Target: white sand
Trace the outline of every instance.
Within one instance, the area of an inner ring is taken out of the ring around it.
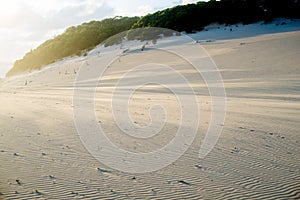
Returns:
[[[300,151],[299,147],[300,137],[300,102],[300,31],[289,32],[268,34],[234,39],[202,42],[205,48],[212,56],[222,73],[228,98],[226,119],[220,139],[211,153],[201,161],[198,157],[198,152],[209,122],[210,104],[207,91],[202,82],[196,83],[198,99],[201,103],[201,119],[198,134],[193,144],[181,158],[169,166],[156,172],[141,174],[130,174],[111,169],[100,163],[87,152],[79,139],[74,124],[72,107],[73,81],[84,58],[78,58],[64,62],[35,74],[10,78],[5,80],[0,89],[0,103],[1,107],[0,118],[0,199],[128,199],[285,199],[300,199],[299,185],[300,175]],[[114,123],[109,105],[110,92],[115,81],[125,70],[120,63],[115,62],[104,78],[97,91],[95,105],[97,116],[109,138],[122,148],[137,152],[146,152],[162,146],[172,137],[176,128],[178,109],[174,96],[162,89],[144,88],[145,92],[140,91],[135,94],[132,108],[133,120],[142,126],[148,123],[149,119],[146,111],[151,104],[156,103],[164,105],[167,111],[171,113],[163,134],[145,141],[133,140],[123,135]],[[138,57],[144,53],[140,53],[123,56],[121,63]],[[184,64],[169,60],[170,64],[184,66]],[[183,68],[182,73],[189,74],[189,70]],[[152,53],[152,59],[159,55]],[[191,80],[196,80],[190,73]]]

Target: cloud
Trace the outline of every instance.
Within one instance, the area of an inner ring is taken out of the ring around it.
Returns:
[[[23,3],[21,3],[15,6],[13,10],[6,12],[0,12],[0,28],[3,29],[22,29],[28,25],[28,23],[34,23],[40,20],[42,18],[33,11],[25,4]]]
[[[63,28],[67,27],[71,25],[78,25],[82,23],[83,22],[94,20],[100,20],[104,18],[105,17],[111,17],[114,12],[113,8],[104,3],[104,4],[89,3],[87,4],[81,4],[69,6],[62,9],[57,12],[52,13],[52,16],[49,16],[48,21],[51,24],[52,28]]]
[[[117,8],[114,10],[114,15],[117,16],[143,16],[153,12],[154,10],[154,8],[152,6],[148,5],[140,5],[142,6],[138,6],[136,9],[132,10],[123,9]]]
[[[183,2],[180,4],[184,5],[198,2],[200,0],[184,0],[180,1]]]
[[[25,31],[41,31],[45,32],[51,30],[59,28],[65,28],[72,25],[78,25],[85,21],[88,21],[97,19],[99,20],[105,17],[110,16],[113,12],[113,8],[104,3],[102,4],[89,3],[73,4],[69,5],[58,10],[52,10],[52,12],[46,14],[42,13],[39,13],[28,5],[24,3],[20,3],[14,13],[10,13],[10,16],[0,14],[0,18],[5,20],[0,20],[0,29],[13,29]]]
[[[153,7],[152,7],[149,5],[142,5],[137,8],[137,13],[138,11],[139,15],[145,15],[150,13],[154,11]]]

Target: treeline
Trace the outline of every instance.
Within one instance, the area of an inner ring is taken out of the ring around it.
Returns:
[[[300,1],[290,0],[224,0],[218,1],[212,0],[208,2],[199,2],[195,4],[191,4],[170,8],[151,14],[149,14],[141,18],[138,22],[134,24],[132,28],[151,27],[162,27],[178,31],[185,31],[189,33],[195,31],[201,30],[206,26],[212,23],[229,24],[234,24],[239,23],[248,24],[259,21],[264,21],[267,23],[271,21],[275,18],[283,17],[286,18],[300,18]]]
[[[92,21],[88,23],[84,23],[76,27],[71,27],[66,30],[63,34],[59,35],[52,39],[48,40],[35,49],[27,53],[22,59],[15,62],[13,68],[5,76],[9,76],[26,71],[37,70],[42,68],[42,67],[55,62],[69,56],[80,55],[84,54],[108,38],[120,32],[125,31],[131,28],[133,24],[138,21],[139,17],[115,17],[113,18],[105,19],[101,21]]]
[[[271,21],[275,18],[300,18],[300,0],[224,0],[218,1],[212,0],[208,2],[199,2],[195,4],[191,4],[170,8],[147,15],[143,17],[118,17],[106,19],[99,21],[92,21],[88,23],[84,23],[76,27],[70,27],[62,34],[45,42],[34,50],[27,53],[22,59],[15,62],[13,68],[6,74],[9,76],[25,71],[35,70],[68,56],[77,55],[81,55],[104,41],[106,46],[121,42],[122,37],[117,37],[109,38],[112,36],[123,31],[130,30],[126,36],[130,39],[136,39],[139,32],[134,31],[135,28],[150,27],[161,27],[179,31],[191,32],[201,30],[206,26],[212,23],[229,24],[242,23],[247,24],[259,21],[264,21],[267,23]],[[148,33],[144,33],[146,38]]]

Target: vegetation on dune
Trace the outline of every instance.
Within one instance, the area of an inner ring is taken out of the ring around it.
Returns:
[[[59,35],[52,39],[48,40],[35,49],[27,53],[22,59],[15,62],[13,68],[5,76],[9,76],[26,71],[28,71],[40,69],[44,66],[69,56],[78,55],[84,54],[86,51],[91,49],[111,36],[123,31],[130,29],[134,23],[138,21],[139,17],[115,17],[113,18],[105,19],[101,21],[92,21],[88,23],[84,23],[76,27],[71,27],[66,30],[63,34]]]
[[[293,0],[222,0],[220,1],[212,0],[208,2],[199,2],[195,4],[191,4],[170,8],[151,14],[149,14],[141,18],[138,22],[134,24],[132,28],[151,27],[162,27],[178,31],[182,31],[191,32],[201,30],[206,26],[212,23],[227,24],[232,24],[239,23],[248,24],[262,20],[266,22],[270,22],[275,18],[283,17],[288,18],[300,18],[300,2]]]
[[[80,55],[93,48],[100,43],[105,41],[105,46],[113,45],[122,41],[122,37],[117,37],[109,38],[112,36],[123,31],[130,30],[127,34],[123,34],[129,39],[146,39],[150,36],[154,38],[155,33],[150,34],[146,31],[143,35],[143,38],[139,38],[139,31],[134,31],[135,28],[152,27],[159,27],[166,28],[178,31],[182,31],[191,32],[201,30],[207,25],[212,23],[229,24],[242,23],[247,24],[263,20],[269,22],[276,18],[282,17],[287,18],[300,18],[300,1],[294,0],[223,0],[220,1],[212,0],[208,2],[200,2],[193,4],[178,6],[153,13],[140,18],[138,17],[118,17],[106,19],[99,21],[92,21],[88,23],[84,23],[76,27],[70,27],[62,34],[45,42],[35,49],[29,52],[21,59],[16,61],[12,69],[6,74],[9,76],[26,71],[40,69],[44,66],[52,63],[65,57],[75,55]],[[168,35],[168,33],[163,34]]]

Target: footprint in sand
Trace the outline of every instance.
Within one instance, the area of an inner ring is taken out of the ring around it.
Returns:
[[[157,191],[155,189],[151,189],[153,195],[157,195]]]
[[[16,181],[18,185],[22,185],[22,182],[18,179],[16,179]]]
[[[185,185],[190,185],[192,184],[183,180],[181,180],[177,182]]]
[[[239,148],[235,147],[234,147],[231,152],[232,153],[237,153],[241,150]]]
[[[106,173],[111,173],[111,171],[105,169],[97,168],[97,169],[101,174]]]
[[[195,166],[198,170],[202,170],[204,168],[200,165],[195,165]]]
[[[42,195],[43,194],[36,189],[35,192],[32,192],[38,195]]]

